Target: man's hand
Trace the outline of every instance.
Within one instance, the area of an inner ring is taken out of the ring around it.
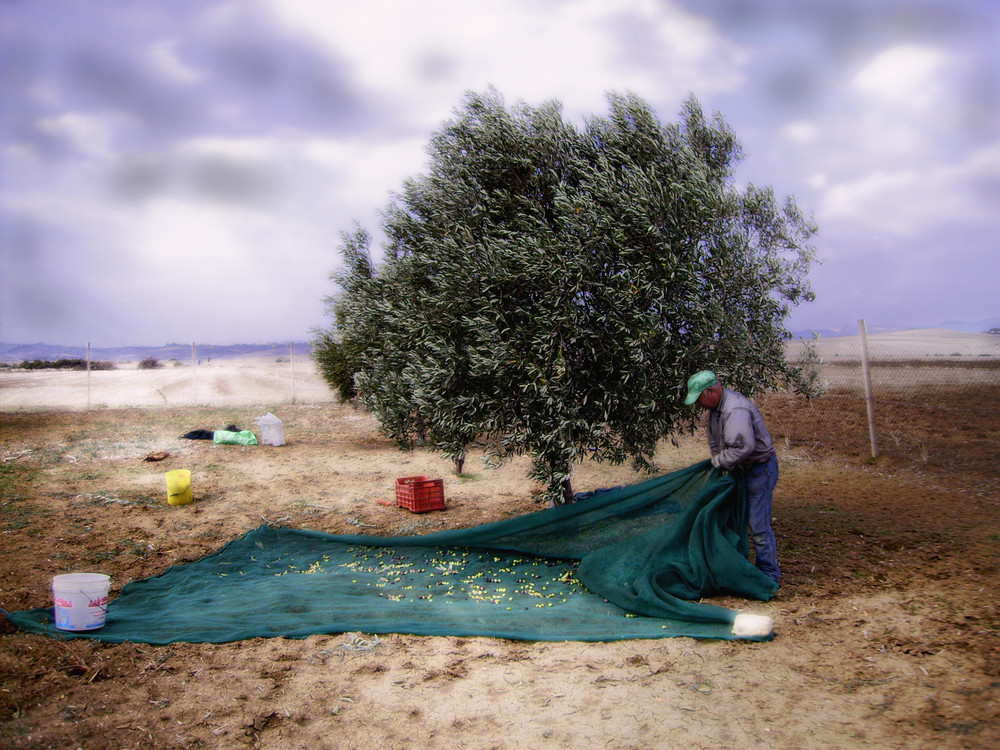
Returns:
[[[720,454],[714,454],[711,458],[711,462],[714,467],[719,469],[724,468],[721,464],[720,459]]]

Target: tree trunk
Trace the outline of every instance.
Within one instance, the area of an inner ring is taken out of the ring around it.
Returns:
[[[427,444],[427,425],[426,421],[422,416],[418,410],[414,416],[414,428],[416,435],[418,445],[423,446]]]
[[[562,483],[561,492],[562,490],[561,498],[550,500],[550,507],[554,507],[560,505],[570,504],[575,502],[575,498],[571,483],[571,479],[567,477]]]
[[[563,482],[563,504],[571,504],[575,502],[575,496],[572,487],[571,480],[568,476]]]
[[[454,473],[457,475],[461,475],[463,470],[465,458],[463,454],[463,456],[457,456],[453,459],[454,467]]]

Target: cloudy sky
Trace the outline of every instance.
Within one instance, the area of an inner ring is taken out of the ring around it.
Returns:
[[[917,327],[953,320],[977,321],[1000,316],[1000,4],[994,0],[195,0],[0,0],[0,342],[107,346],[177,342],[224,343],[308,340],[311,329],[326,323],[322,298],[334,290],[328,276],[339,264],[338,235],[357,221],[374,232],[390,193],[423,170],[428,136],[453,114],[466,92],[496,87],[509,104],[557,99],[573,122],[606,112],[605,91],[634,91],[671,122],[689,91],[731,123],[747,154],[736,178],[773,186],[778,195],[792,194],[821,228],[815,243],[823,262],[811,273],[817,300],[794,311],[791,330],[852,326],[859,317],[874,325]]]

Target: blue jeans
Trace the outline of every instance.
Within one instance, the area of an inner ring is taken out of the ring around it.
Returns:
[[[747,495],[748,522],[750,531],[750,538],[755,554],[755,566],[777,583],[780,583],[780,569],[777,557],[776,539],[771,526],[773,492],[779,477],[778,459],[774,456],[768,461],[757,465],[745,471],[745,483]]]

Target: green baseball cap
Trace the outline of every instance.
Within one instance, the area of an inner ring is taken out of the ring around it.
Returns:
[[[703,391],[717,384],[718,380],[715,374],[707,369],[696,373],[689,378],[687,382],[688,393],[684,401],[685,405],[691,405],[695,403]]]

